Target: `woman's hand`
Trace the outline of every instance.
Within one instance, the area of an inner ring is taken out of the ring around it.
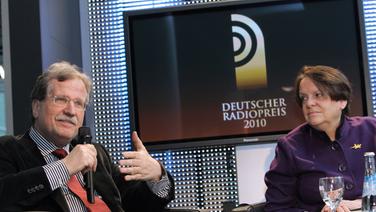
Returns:
[[[361,199],[356,199],[358,200],[342,200],[337,208],[336,212],[350,212],[350,210],[360,209],[361,207]],[[328,206],[324,206],[321,212],[330,212],[330,208]]]

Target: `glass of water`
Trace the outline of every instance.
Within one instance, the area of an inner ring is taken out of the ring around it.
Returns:
[[[335,212],[337,208],[343,197],[344,189],[344,180],[342,176],[336,176],[334,177],[328,177],[320,178],[319,181],[319,188],[321,196],[326,205],[330,208],[332,212]]]

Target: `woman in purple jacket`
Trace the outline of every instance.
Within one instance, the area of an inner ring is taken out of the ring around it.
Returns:
[[[318,65],[320,66],[304,66],[296,78],[296,96],[297,102],[301,106],[306,123],[302,124],[280,139],[277,144],[275,157],[271,164],[270,169],[265,176],[265,181],[267,186],[265,211],[329,211],[329,208],[325,206],[319,192],[319,178],[327,176],[343,176],[345,183],[344,199],[336,211],[349,211],[353,209],[360,208],[364,173],[364,153],[370,151],[376,151],[375,145],[376,129],[376,119],[371,117],[348,117],[350,99],[352,90],[349,80],[338,70],[331,67]]]

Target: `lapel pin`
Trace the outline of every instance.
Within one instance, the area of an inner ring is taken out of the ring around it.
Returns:
[[[352,144],[354,145],[350,148],[355,149],[360,149],[361,148],[361,144]]]

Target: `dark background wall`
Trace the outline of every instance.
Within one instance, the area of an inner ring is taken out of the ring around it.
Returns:
[[[8,75],[11,81],[6,88],[7,95],[11,95],[6,99],[12,101],[11,108],[7,108],[8,117],[13,120],[8,121],[7,129],[13,129],[13,132],[7,130],[11,134],[21,134],[31,126],[31,109],[30,92],[33,86],[36,77],[52,63],[61,60],[66,60],[81,66],[82,62],[81,59],[80,26],[79,17],[79,1],[71,0],[60,1],[54,0],[7,0],[7,14],[2,14],[2,16],[7,15],[9,27],[3,29],[3,33],[9,33],[5,36],[9,38],[9,45],[4,45],[4,54],[9,54],[9,60],[4,60],[4,65],[8,70]]]
[[[12,102],[13,128],[14,134],[21,134],[31,125],[30,116],[30,103],[29,96],[34,80],[42,71],[41,45],[40,34],[39,6],[38,1],[34,0],[14,1],[8,1],[9,23],[10,68],[12,84],[11,88],[12,96]],[[10,80],[8,76],[6,80]],[[4,51],[5,55],[8,52]]]

